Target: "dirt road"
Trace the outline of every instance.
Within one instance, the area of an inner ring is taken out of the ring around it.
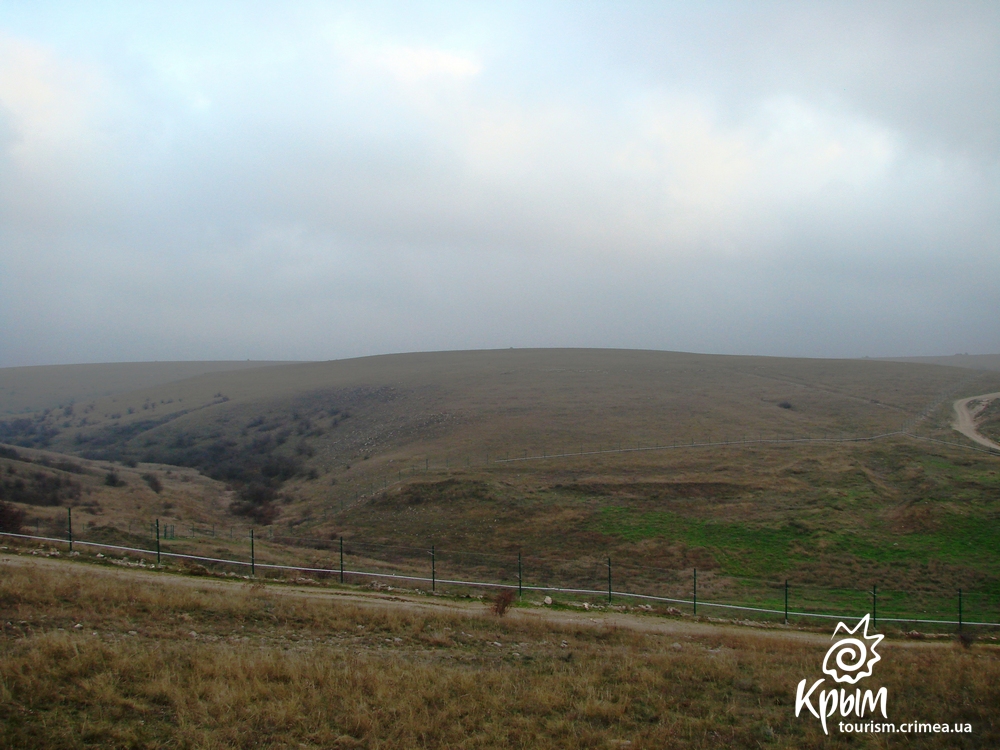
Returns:
[[[745,637],[811,642],[827,647],[831,641],[829,632],[808,631],[774,624],[767,627],[707,622],[687,617],[667,617],[608,611],[570,611],[542,606],[512,609],[508,616],[512,619],[542,621],[565,626],[597,628],[620,628],[644,633],[683,636],[739,635]],[[473,617],[482,616],[486,610],[483,602],[417,594],[389,593],[377,591],[311,588],[268,583],[266,591],[272,595],[324,600],[364,607],[387,609],[403,609],[413,612],[446,612]],[[5,567],[35,567],[58,572],[107,576],[124,580],[139,581],[206,590],[232,591],[247,583],[241,579],[230,580],[180,575],[139,569],[111,567],[68,560],[6,553],[0,556],[0,576]],[[895,641],[890,645],[909,647],[932,647],[951,644],[949,640]]]
[[[979,444],[993,449],[1000,450],[1000,445],[990,440],[979,433],[976,424],[976,417],[989,402],[1000,397],[1000,391],[956,400],[953,405],[956,417],[952,425],[954,429]],[[979,402],[978,406],[970,409],[969,404],[973,402]]]

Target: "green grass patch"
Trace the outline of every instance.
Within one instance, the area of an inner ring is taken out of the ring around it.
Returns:
[[[898,535],[878,523],[868,533],[811,531],[791,526],[774,528],[692,519],[670,511],[639,512],[619,507],[602,508],[598,525],[601,532],[634,542],[654,538],[668,540],[709,551],[723,573],[727,575],[770,578],[787,573],[797,565],[813,559],[810,549],[833,552],[845,562],[868,561],[887,565],[936,561],[974,570],[993,578],[1000,560],[1000,521],[994,518],[948,514],[940,517],[938,530]]]
[[[659,538],[680,542],[690,547],[701,547],[710,551],[724,573],[739,576],[768,576],[787,569],[794,561],[791,549],[792,542],[805,540],[808,535],[790,527],[778,528],[755,528],[740,524],[727,524],[688,518],[669,511],[635,512],[622,508],[602,508],[599,524],[599,531],[631,541]]]

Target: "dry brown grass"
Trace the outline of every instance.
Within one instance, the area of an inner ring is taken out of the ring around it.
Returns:
[[[3,567],[0,571],[0,610],[4,623],[0,657],[0,747],[182,747],[199,748],[626,747],[883,747],[879,737],[823,738],[816,721],[794,718],[794,688],[799,678],[818,675],[823,646],[744,635],[662,636],[602,627],[564,626],[515,618],[392,610],[276,596],[262,586],[235,586],[230,590],[117,580],[82,573]],[[968,747],[991,747],[1000,742],[1000,659],[995,648],[977,644],[968,648],[887,646],[876,678],[889,689],[891,720],[971,721],[974,728]],[[907,746],[953,747],[939,737],[916,737]]]
[[[355,508],[289,531],[283,523],[273,531],[294,545],[298,534],[328,540],[314,549],[270,543],[270,530],[257,529],[256,561],[338,569],[337,536],[346,537],[346,568],[430,576],[429,545],[437,544],[437,577],[517,584],[517,551],[523,552],[525,583],[602,589],[606,584],[606,558],[614,558],[616,590],[690,599],[691,568],[698,568],[703,599],[734,603],[782,605],[777,589],[751,590],[732,576],[792,583],[792,608],[813,609],[830,602],[820,589],[853,590],[850,607],[863,607],[874,582],[882,593],[906,595],[897,605],[884,598],[885,616],[915,616],[954,620],[957,588],[966,592],[966,619],[995,621],[997,594],[994,535],[997,524],[997,458],[897,440],[877,444],[807,445],[665,451],[539,462],[528,467],[497,465],[421,475]],[[225,487],[190,470],[159,468],[165,487],[156,495],[140,477],[150,467],[118,468],[126,487],[111,488],[103,484],[104,463],[73,459],[93,473],[67,475],[83,484],[82,503],[73,509],[75,539],[154,548],[148,522],[159,515],[164,532],[170,524],[186,538],[162,541],[163,550],[250,562],[248,529],[238,525],[230,540]],[[29,532],[38,517],[41,532],[65,537],[66,508],[27,506]],[[57,472],[36,463],[44,452],[18,449],[37,461],[17,470]],[[191,526],[206,529],[215,522],[219,537],[188,537]],[[133,531],[132,538],[100,528],[110,524]],[[664,513],[678,520],[676,525],[655,526]],[[909,603],[912,591],[936,601]],[[983,531],[971,549],[969,529]],[[702,527],[715,530],[716,538],[699,536]],[[743,528],[762,534],[754,538],[738,534]],[[17,462],[0,457],[0,471]],[[213,569],[248,572],[231,566],[208,566]],[[172,506],[169,515],[160,515],[165,502]]]
[[[722,438],[864,433],[899,427],[970,376],[969,370],[906,363],[705,356],[663,352],[536,350],[401,355],[210,374],[79,405],[71,416],[58,410],[40,418],[57,433],[52,446],[68,451],[117,447],[133,458],[191,440],[196,449],[216,447],[220,455],[263,436],[290,433],[276,451],[302,462],[302,471],[283,485],[278,524],[256,534],[257,561],[338,568],[336,537],[348,540],[348,567],[429,575],[428,548],[437,545],[437,576],[514,584],[517,552],[523,551],[525,583],[604,588],[606,558],[614,558],[616,589],[688,599],[692,568],[698,567],[704,598],[779,606],[782,597],[772,584],[791,578],[793,602],[808,610],[827,600],[824,588],[843,588],[844,606],[863,606],[872,584],[887,595],[915,587],[932,599],[898,614],[953,615],[958,587],[967,595],[967,615],[993,622],[1000,595],[997,572],[997,458],[902,439],[870,444],[796,444],[682,449],[501,464],[495,458],[523,449],[533,453]],[[164,541],[164,550],[249,561],[248,520],[228,513],[234,492],[194,471],[141,463],[134,468],[73,458],[92,473],[65,476],[82,484],[82,495],[73,510],[75,538],[152,548],[149,523],[158,518],[185,538]],[[26,506],[28,529],[63,537],[67,509]],[[955,396],[1000,388],[999,374],[982,373]],[[314,549],[270,544],[270,534],[323,540]],[[0,471],[60,473],[0,458]],[[109,488],[102,478],[113,467],[127,485]],[[142,478],[149,473],[163,484],[159,494]],[[178,418],[157,427],[147,423],[167,414]],[[739,577],[767,581],[749,591]],[[215,525],[219,536],[190,535]],[[946,399],[939,410],[946,425],[950,409]],[[39,459],[44,452],[19,448],[27,456]]]
[[[99,398],[110,398],[114,395],[157,386],[206,374],[272,366],[279,363],[259,361],[189,361],[185,362],[119,363],[16,367],[0,368],[0,415],[14,414],[77,404]]]

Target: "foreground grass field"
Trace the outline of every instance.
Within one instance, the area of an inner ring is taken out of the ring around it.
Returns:
[[[888,688],[890,720],[972,723],[972,734],[897,736],[823,734],[815,718],[794,716],[794,691],[799,678],[818,678],[826,640],[698,627],[660,633],[602,625],[598,618],[553,623],[517,609],[501,620],[480,605],[459,610],[415,608],[406,601],[351,602],[286,595],[263,585],[220,585],[191,579],[137,580],[96,575],[75,564],[61,569],[0,564],[0,608],[4,628],[0,647],[0,747],[367,748],[459,747],[740,748],[884,747],[903,740],[908,747],[995,747],[1000,741],[1000,654],[994,645],[882,644],[883,659],[870,686]]]
[[[982,630],[970,649],[951,644],[955,626],[884,622],[885,617],[932,618],[1000,622],[1000,457],[977,451],[949,427],[953,399],[1000,390],[1000,373],[896,362],[789,360],[650,352],[560,350],[438,353],[212,372],[167,383],[159,368],[126,373],[140,390],[127,391],[127,377],[102,397],[103,378],[83,383],[74,403],[72,382],[28,394],[51,407],[0,419],[0,492],[6,523],[63,541],[72,514],[74,538],[153,550],[158,520],[163,550],[239,561],[245,565],[166,563],[202,576],[112,580],[99,571],[0,568],[0,614],[4,635],[0,666],[0,747],[657,747],[998,746],[995,630]],[[893,720],[970,722],[970,735],[825,738],[814,719],[793,717],[797,680],[817,678],[827,641],[717,628],[659,605],[640,622],[672,623],[669,628],[634,627],[638,603],[617,594],[612,613],[603,594],[558,599],[552,607],[525,605],[501,621],[476,599],[456,609],[424,606],[471,593],[441,578],[524,583],[605,590],[611,560],[615,591],[691,599],[696,567],[700,616],[733,617],[724,610],[705,610],[705,600],[782,608],[787,580],[790,609],[860,616],[877,604],[881,631],[892,637],[872,684],[888,687]],[[348,568],[437,576],[438,596],[391,593],[394,602],[346,601],[329,575],[304,596],[283,596],[273,583],[226,584],[212,576],[246,575],[253,527],[258,576],[296,577],[301,574],[262,569],[262,562],[337,569],[341,538]],[[93,566],[111,564],[80,544]],[[981,427],[993,431],[998,416],[990,412]],[[902,638],[915,627],[924,640]]]

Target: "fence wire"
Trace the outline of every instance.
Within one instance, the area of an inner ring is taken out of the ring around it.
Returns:
[[[743,612],[801,618],[849,620],[861,620],[865,615],[798,610],[786,607],[780,608],[706,600],[697,597],[697,584],[695,580],[691,597],[657,595],[613,588],[614,568],[611,560],[607,560],[608,587],[599,589],[582,586],[561,586],[524,583],[520,565],[502,582],[436,575],[436,551],[406,547],[399,549],[416,552],[431,558],[432,572],[431,576],[373,570],[365,570],[347,566],[329,567],[293,565],[221,558],[73,539],[0,532],[0,536],[57,544],[76,545],[155,557],[234,566],[253,571],[258,567],[265,570],[285,571],[353,579],[363,578],[401,581],[427,584],[489,589],[517,589],[521,591],[606,597],[611,601],[614,597],[675,605],[691,606],[696,615],[698,607],[732,612]],[[913,617],[877,617],[878,622],[993,627],[1000,627],[1000,622],[967,620],[960,615],[960,619],[937,619]],[[569,563],[595,578],[597,573],[603,573],[601,560],[582,560]],[[760,581],[773,587],[787,589],[780,583]],[[339,539],[331,552],[340,555]],[[344,555],[349,554],[345,544]]]

